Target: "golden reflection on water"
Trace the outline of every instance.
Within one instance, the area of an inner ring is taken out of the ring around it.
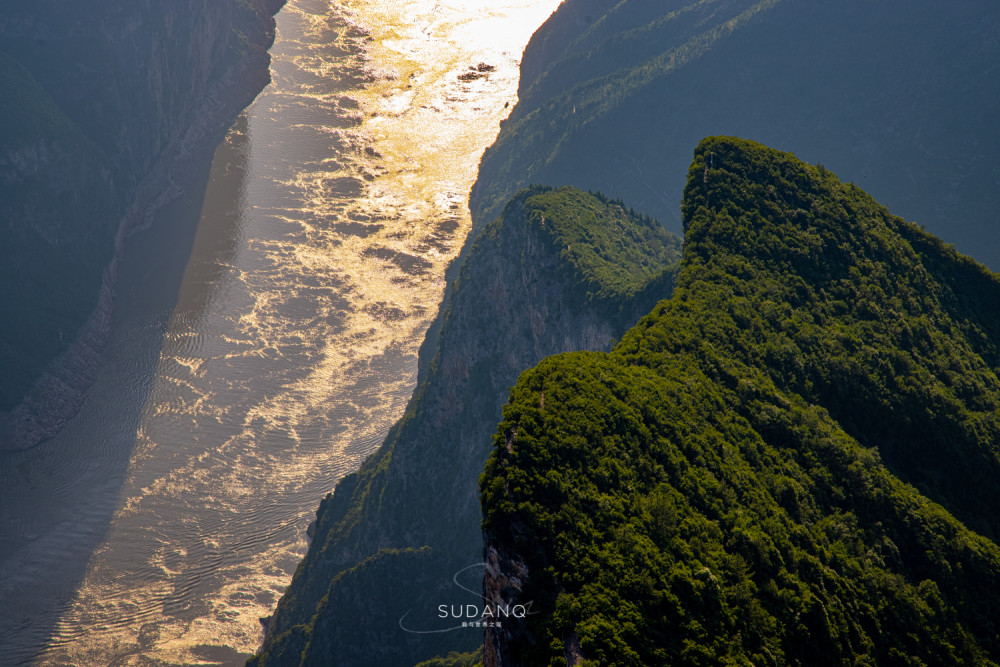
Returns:
[[[378,444],[407,401],[415,380],[416,351],[443,295],[445,266],[456,255],[470,227],[467,198],[481,155],[515,101],[518,58],[531,33],[557,5],[559,0],[346,1],[335,7],[309,0],[292,0],[279,16],[271,85],[234,127],[218,151],[195,246],[165,339],[153,387],[148,397],[118,511],[40,664],[117,664],[240,664],[263,638],[258,618],[269,615],[305,550],[304,531],[320,498]]]

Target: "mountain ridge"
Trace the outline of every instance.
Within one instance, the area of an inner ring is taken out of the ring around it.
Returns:
[[[1000,301],[1000,280],[824,169],[749,141],[714,136],[699,143],[684,192],[685,250],[674,294],[623,336],[612,352],[552,356],[520,377],[504,413],[481,484],[488,568],[483,589],[491,605],[531,604],[537,614],[486,629],[485,664],[715,664],[727,661],[766,664],[996,664],[1000,656],[1000,547],[954,518],[996,536],[993,493],[967,480],[1000,478],[996,345],[979,334],[996,326],[996,309],[980,312],[951,298],[946,272],[972,273],[990,304]],[[853,303],[836,298],[852,287],[858,288]],[[886,269],[911,268],[887,283]],[[956,362],[975,372],[948,375]],[[910,402],[896,405],[899,390]],[[910,339],[898,334],[908,324]]]

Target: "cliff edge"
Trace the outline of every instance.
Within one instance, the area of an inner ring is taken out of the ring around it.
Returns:
[[[680,231],[679,205],[691,147],[707,135],[744,136],[822,164],[865,189],[898,214],[918,223],[995,270],[1000,268],[1000,236],[996,232],[1000,199],[1000,179],[993,156],[1000,152],[1000,130],[992,114],[1000,105],[1000,41],[996,36],[1000,5],[989,0],[972,0],[956,5],[920,0],[905,6],[854,0],[834,4],[796,0],[734,0],[655,3],[644,0],[566,0],[529,41],[522,61],[519,100],[492,146],[485,152],[469,204],[475,221],[490,221],[514,192],[530,183],[565,184],[602,191]]]
[[[481,643],[481,631],[461,626],[461,620],[440,617],[440,605],[453,608],[476,602],[482,571],[477,482],[504,399],[521,370],[556,352],[577,349],[609,349],[617,337],[672,288],[672,266],[679,254],[678,239],[653,221],[603,197],[570,188],[535,187],[518,193],[497,219],[471,240],[440,316],[440,335],[425,379],[418,386],[404,416],[359,471],[345,477],[319,507],[311,546],[271,620],[262,650],[250,665],[408,665],[453,649],[471,650]]]

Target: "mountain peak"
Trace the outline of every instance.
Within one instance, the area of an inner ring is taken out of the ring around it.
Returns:
[[[1000,506],[1000,441],[997,324],[999,280],[820,166],[742,139],[712,137],[698,144],[684,193],[685,248],[674,294],[628,332],[611,354],[581,353],[553,356],[522,375],[512,392],[481,485],[488,562],[485,590],[492,604],[531,604],[535,614],[487,633],[486,664],[546,664],[570,655],[602,664],[715,664],[729,660],[757,664],[992,664],[1000,659],[1000,640],[994,620],[1000,611],[1000,550],[994,541],[1000,526],[990,508]]]

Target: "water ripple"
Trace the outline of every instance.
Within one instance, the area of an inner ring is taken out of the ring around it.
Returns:
[[[8,655],[22,656],[45,639],[32,618],[54,613],[53,626],[36,664],[145,664],[154,661],[238,664],[261,640],[259,617],[269,615],[306,548],[305,531],[320,498],[377,446],[404,407],[415,381],[417,348],[442,296],[444,269],[459,249],[470,225],[466,199],[483,149],[492,141],[517,87],[517,59],[532,30],[553,10],[558,0],[516,0],[384,3],[373,0],[351,0],[334,7],[318,0],[294,0],[279,14],[271,84],[234,127],[217,152],[191,257],[170,318],[149,316],[146,338],[130,330],[119,335],[117,372],[65,436],[71,449],[0,461],[0,475],[18,480],[14,491],[0,491],[2,534],[19,536],[21,546],[5,556],[0,592],[26,610],[27,623],[10,622],[19,639]],[[49,576],[38,563],[87,562],[81,581],[70,572],[45,584],[50,591],[73,591],[32,607],[23,593]],[[69,518],[43,530],[24,520],[31,502]],[[160,350],[155,362],[131,367],[130,355],[144,349]],[[460,77],[479,61],[497,67],[483,78]]]

